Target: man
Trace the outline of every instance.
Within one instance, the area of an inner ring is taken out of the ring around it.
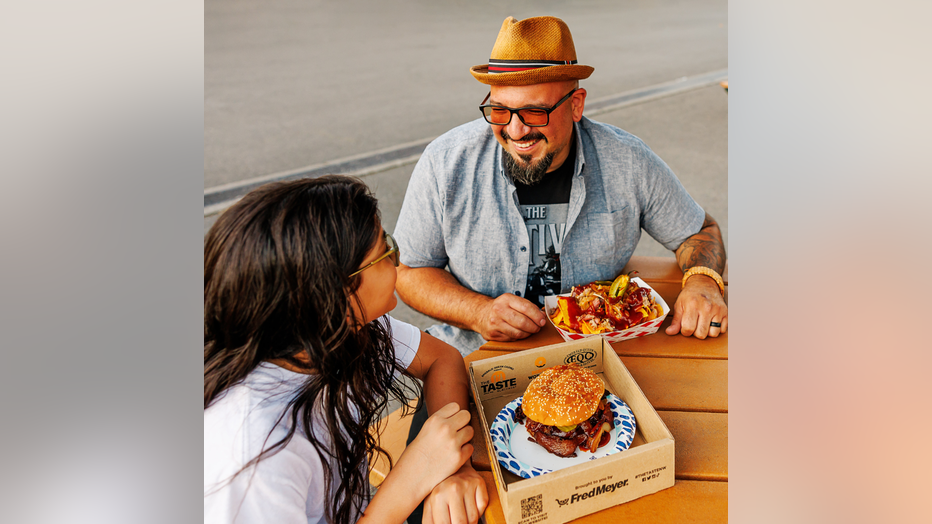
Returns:
[[[477,80],[492,87],[480,106],[483,117],[445,133],[427,147],[414,169],[394,233],[402,255],[395,290],[412,308],[444,322],[426,331],[454,346],[465,356],[489,340],[519,340],[539,331],[548,321],[541,308],[544,296],[567,292],[574,285],[616,278],[634,251],[642,230],[674,252],[685,276],[667,334],[714,338],[728,329],[728,310],[723,298],[724,288],[720,275],[725,265],[725,251],[718,225],[688,194],[671,170],[639,139],[623,130],[582,117],[587,93],[578,83],[592,74],[594,68],[577,64],[575,47],[568,26],[559,18],[541,17],[518,21],[510,17],[502,24],[488,64],[469,69]],[[421,408],[412,422],[409,443],[428,414]],[[419,511],[408,522],[420,522]]]
[[[612,279],[621,272],[636,247],[642,229],[674,252],[685,276],[667,334],[714,338],[728,329],[721,277],[726,256],[717,223],[691,198],[668,167],[641,140],[619,129],[583,118],[586,91],[577,82],[590,76],[594,68],[578,64],[571,34],[564,21],[550,16],[522,20],[505,19],[487,64],[470,68],[474,78],[492,87],[480,107],[483,118],[448,131],[429,145],[414,168],[395,231],[401,255],[396,288],[400,297],[414,309],[444,322],[426,331],[454,346],[465,356],[488,340],[509,341],[529,337],[548,322],[541,308],[545,295],[567,292],[573,285]],[[408,441],[413,440],[428,414],[422,405],[413,419]],[[420,523],[420,511],[416,511],[407,522]]]
[[[444,322],[427,330],[467,355],[488,340],[507,341],[522,339],[538,331],[548,321],[541,308],[544,295],[567,292],[573,285],[614,278],[621,272],[636,247],[642,229],[673,252],[684,273],[683,288],[675,304],[667,334],[714,338],[727,331],[727,312],[720,275],[725,266],[725,252],[718,224],[690,197],[671,170],[642,141],[622,130],[583,118],[586,90],[577,82],[590,76],[594,68],[578,64],[570,30],[560,18],[540,17],[519,21],[510,17],[504,21],[487,64],[470,68],[474,78],[492,87],[480,107],[483,118],[456,128],[430,143],[413,171],[395,231],[401,254],[397,283],[398,295],[414,309]]]

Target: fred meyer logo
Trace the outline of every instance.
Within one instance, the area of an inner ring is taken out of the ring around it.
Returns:
[[[586,349],[580,349],[571,353],[565,357],[564,362],[566,364],[575,363],[582,366],[593,361],[596,355],[595,351]]]
[[[483,373],[482,377],[488,379],[482,381],[480,384],[484,394],[516,388],[516,379],[513,373],[514,369],[509,366],[497,366]]]
[[[568,499],[556,499],[557,503],[561,506],[568,504],[573,504],[580,501],[607,493],[612,493],[617,489],[627,486],[628,479],[624,479],[624,480],[613,483],[602,484],[593,488],[587,492],[581,493],[575,493]]]

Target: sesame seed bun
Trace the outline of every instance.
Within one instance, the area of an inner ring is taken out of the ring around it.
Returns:
[[[522,401],[522,410],[527,417],[544,425],[569,426],[583,422],[595,413],[604,391],[604,382],[594,373],[575,364],[561,365],[545,370],[529,384]]]

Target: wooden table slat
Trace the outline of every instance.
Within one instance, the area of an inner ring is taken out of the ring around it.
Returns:
[[[657,411],[660,417],[673,435],[675,440],[675,478],[679,480],[728,481],[728,415],[724,413],[704,413],[669,411]]]
[[[677,358],[627,357],[622,355],[621,360],[632,375],[654,408],[658,410],[695,411],[726,413],[728,409],[728,395],[727,380],[728,362],[724,360],[693,359]]]
[[[380,444],[388,453],[396,464],[406,447],[406,441],[412,418],[412,414],[402,418],[402,408],[398,408],[387,416],[375,426],[371,427],[370,431],[380,431]],[[369,476],[369,482],[374,486],[378,486],[383,482],[389,471],[389,463],[385,456],[379,455],[372,467]]]
[[[668,336],[664,331],[673,318],[668,316],[657,332],[647,336],[611,344],[619,356],[639,356],[673,358],[699,358],[724,360],[728,358],[728,338],[727,333],[718,337],[701,340],[681,335]],[[488,350],[514,352],[565,342],[555,327],[549,321],[538,333],[526,339],[512,342],[486,342],[479,351]]]
[[[671,336],[665,334],[664,331],[672,319],[668,318],[657,333],[642,337],[612,344],[614,351],[620,356],[633,356],[671,358],[682,358],[728,360],[728,337],[727,333],[714,338],[708,337],[704,341],[678,334]]]

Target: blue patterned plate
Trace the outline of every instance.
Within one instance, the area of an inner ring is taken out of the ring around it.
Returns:
[[[524,478],[529,478],[579,464],[628,449],[633,439],[636,427],[635,417],[627,404],[609,392],[607,399],[614,416],[614,424],[609,442],[592,453],[577,449],[576,457],[560,457],[548,452],[537,444],[528,440],[529,436],[523,424],[516,424],[513,418],[515,410],[522,402],[523,397],[519,397],[506,405],[492,422],[490,432],[492,443],[499,463],[508,470]]]

